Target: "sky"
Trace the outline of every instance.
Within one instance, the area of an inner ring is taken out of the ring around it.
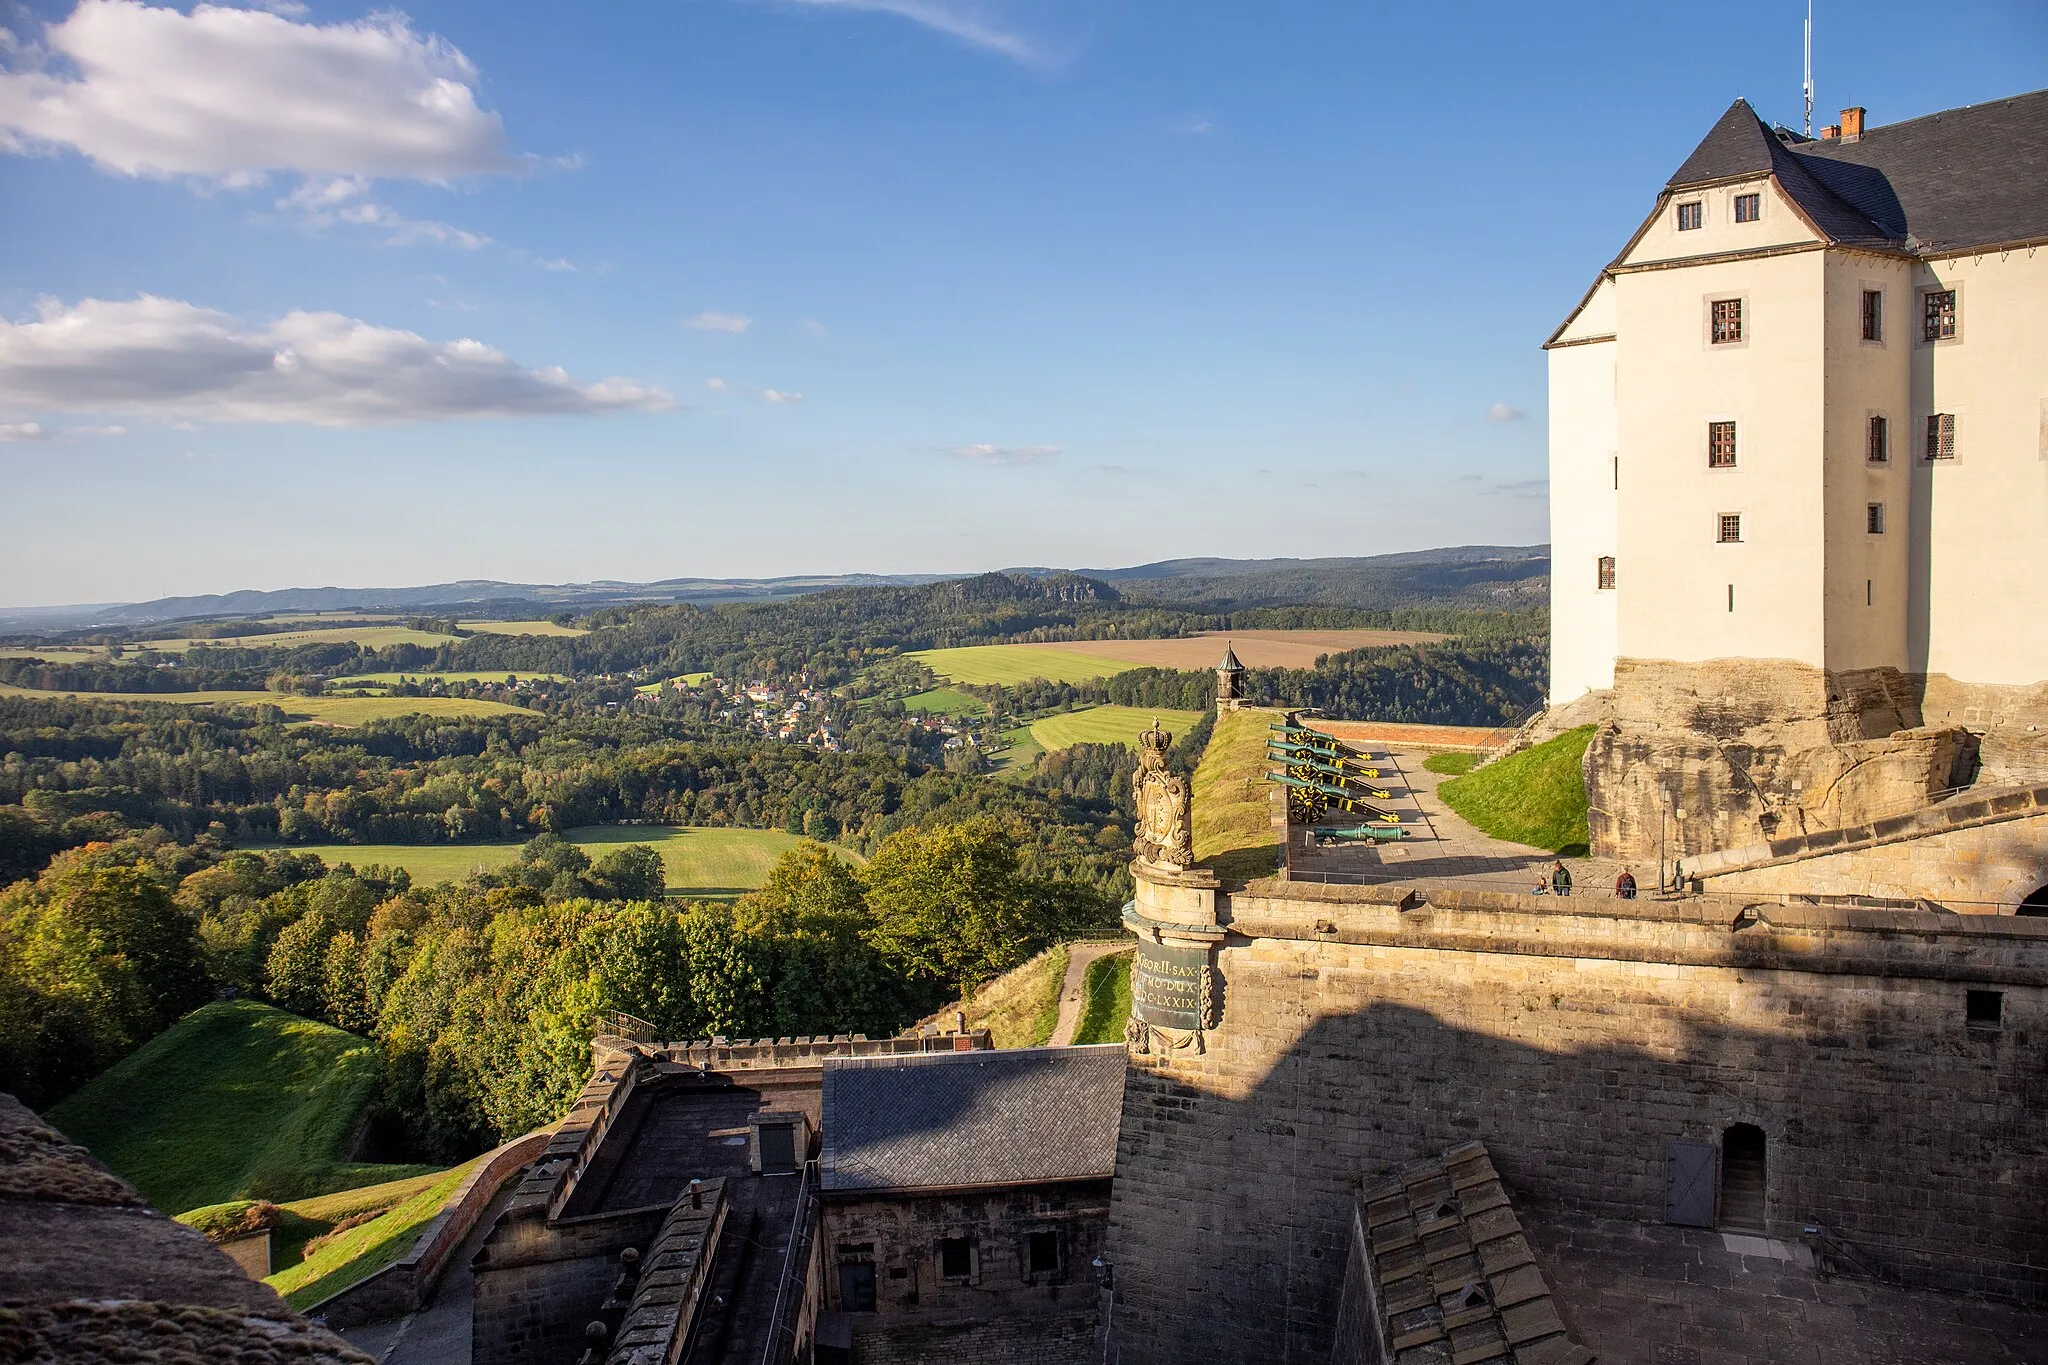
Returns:
[[[476,578],[534,582],[1125,565],[1166,558],[1352,555],[1546,539],[1544,341],[1648,211],[1660,186],[1734,97],[1798,125],[1802,7],[1787,0],[1692,6],[1475,0],[1462,6],[1167,0],[646,0],[164,5],[132,0],[0,0],[0,606],[119,601],[250,588],[399,585]],[[2037,0],[1951,0],[1938,14],[1896,0],[1816,4],[1817,115],[1863,103],[1873,125],[2048,86],[2048,6]]]

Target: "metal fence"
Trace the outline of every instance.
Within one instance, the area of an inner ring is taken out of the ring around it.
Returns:
[[[796,1359],[798,1324],[808,1283],[810,1253],[818,1222],[818,1167],[815,1161],[805,1163],[790,1235],[762,1358],[762,1365],[790,1365]]]

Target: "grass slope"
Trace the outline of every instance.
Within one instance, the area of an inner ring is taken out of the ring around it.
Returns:
[[[1470,773],[1476,765],[1480,755],[1472,752],[1447,751],[1431,754],[1425,758],[1422,767],[1431,772],[1445,775],[1458,776]]]
[[[1581,763],[1595,727],[1585,726],[1441,784],[1438,791],[1445,804],[1476,828],[1493,837],[1562,854],[1583,855],[1588,848],[1587,799]]]
[[[294,1309],[305,1309],[376,1272],[405,1255],[483,1157],[479,1157],[466,1164],[422,1178],[415,1188],[391,1203],[377,1216],[335,1233],[335,1223],[361,1213],[324,1215],[310,1212],[307,1206],[321,1201],[301,1201],[285,1206],[287,1217],[324,1240],[307,1255],[302,1252],[312,1237],[300,1236],[292,1249],[293,1263],[280,1265],[279,1243],[288,1223],[282,1223],[273,1236],[273,1263],[277,1268],[266,1280]]]
[[[1221,712],[1192,781],[1192,820],[1196,858],[1229,880],[1244,879],[1267,875],[1278,867],[1281,837],[1271,824],[1274,809],[1265,778],[1267,727],[1279,720],[1279,712],[1247,709]]]
[[[1030,727],[1031,737],[1047,752],[1057,752],[1081,743],[1117,744],[1136,748],[1139,733],[1150,728],[1155,719],[1177,736],[1185,733],[1202,718],[1200,712],[1148,709],[1114,705],[1100,705],[1070,712],[1055,714],[1033,722]]]
[[[1076,1044],[1122,1042],[1131,1007],[1131,979],[1132,955],[1129,951],[1100,956],[1088,964],[1083,977],[1083,1012],[1072,1041]]]
[[[952,1003],[924,1020],[951,1030],[956,1011],[965,1010],[970,1028],[988,1027],[999,1049],[1042,1046],[1057,1027],[1060,994],[1066,971],[1068,950],[1063,944],[1043,951],[1020,966],[983,984],[969,1001]]]
[[[137,1187],[155,1206],[172,1213],[242,1198],[294,1199],[421,1173],[421,1168],[351,1164],[342,1158],[360,1112],[378,1081],[375,1046],[363,1038],[249,1000],[204,1005],[48,1111],[51,1121]]]
[[[650,844],[662,855],[670,891],[697,897],[732,895],[761,886],[775,861],[801,840],[783,831],[722,828],[642,826],[598,826],[565,830],[562,836],[597,859],[623,844]],[[454,845],[356,845],[336,844],[293,846],[295,850],[314,853],[330,864],[346,861],[358,867],[380,865],[406,868],[416,882],[425,885],[462,879],[479,867],[492,869],[514,860],[520,846],[517,841]]]
[[[1002,731],[999,736],[1006,746],[995,758],[995,770],[998,774],[1013,778],[1020,778],[1027,775],[1045,751],[1032,734],[1030,726],[1026,725]]]
[[[906,657],[922,662],[941,678],[954,683],[1010,685],[1034,679],[1062,682],[1081,682],[1112,675],[1139,666],[1110,658],[1030,645],[971,646],[910,652]]]
[[[970,695],[951,688],[939,688],[904,698],[903,703],[906,709],[916,712],[966,717],[978,717],[987,713],[988,708],[986,703]]]

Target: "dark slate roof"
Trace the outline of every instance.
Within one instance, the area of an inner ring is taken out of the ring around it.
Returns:
[[[1360,1193],[1349,1282],[1362,1270],[1369,1276],[1371,1313],[1360,1328],[1381,1333],[1381,1351],[1366,1355],[1401,1365],[1444,1365],[1453,1361],[1487,1361],[1491,1365],[1589,1365],[1596,1357],[1571,1336],[1553,1304],[1549,1287],[1483,1144],[1471,1142],[1449,1149],[1438,1158],[1409,1164],[1390,1180]]]
[[[1217,667],[1219,671],[1243,671],[1243,666],[1234,654],[1233,642],[1227,642],[1225,655]]]
[[[1851,245],[1884,244],[1931,253],[2048,236],[2048,90],[1868,129],[1857,142],[1815,141],[1767,127],[1743,99],[1733,103],[1667,183],[1669,191],[1746,175],[1772,174],[1830,240]]]
[[[826,1059],[823,1072],[821,1187],[827,1191],[962,1187],[1110,1177],[1114,1170],[1126,1058],[1123,1044]]]

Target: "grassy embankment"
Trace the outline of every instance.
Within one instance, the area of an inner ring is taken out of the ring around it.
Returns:
[[[648,844],[662,854],[669,891],[687,897],[710,898],[734,896],[762,885],[776,860],[800,842],[800,837],[776,830],[658,826],[594,826],[564,830],[561,836],[596,859],[624,844]],[[345,861],[358,867],[379,865],[405,868],[422,886],[462,879],[478,868],[491,869],[513,861],[522,845],[517,841],[459,845],[357,845],[337,844],[293,846],[294,851],[315,853],[330,865]],[[856,856],[840,848],[841,856]]]
[[[1058,1022],[1060,996],[1067,966],[1068,948],[1063,944],[1042,951],[1025,963],[983,984],[967,1002],[956,1001],[923,1020],[951,1030],[957,1011],[965,1010],[970,1029],[988,1027],[998,1048],[1040,1047],[1050,1038]]]
[[[1122,1042],[1131,1007],[1131,978],[1132,952],[1124,951],[1099,957],[1089,963],[1083,976],[1083,1012],[1072,1041],[1077,1044]]]
[[[1422,766],[1430,772],[1452,776],[1461,776],[1472,771],[1478,762],[1480,755],[1472,752],[1445,751],[1431,754],[1424,759]]]
[[[1196,858],[1230,882],[1268,875],[1279,866],[1281,835],[1272,825],[1274,810],[1265,778],[1267,727],[1279,718],[1279,712],[1246,709],[1221,713],[1192,780],[1192,823]]]
[[[1569,856],[1583,856],[1588,850],[1587,797],[1582,770],[1582,758],[1596,727],[1586,726],[1566,732],[1549,741],[1442,783],[1437,791],[1447,806],[1482,832],[1493,837]]]
[[[171,1214],[237,1199],[293,1200],[421,1174],[429,1168],[352,1163],[345,1156],[362,1109],[378,1083],[379,1063],[374,1045],[362,1038],[249,1000],[204,1005],[48,1111],[51,1122],[136,1186],[151,1203]]]

